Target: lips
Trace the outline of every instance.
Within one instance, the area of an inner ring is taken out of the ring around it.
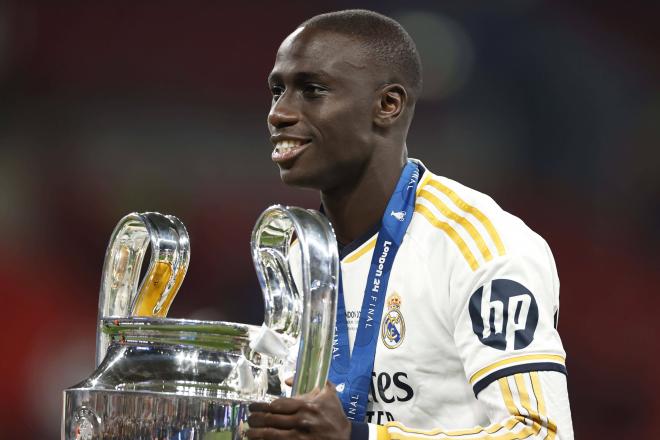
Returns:
[[[285,164],[297,158],[310,144],[310,140],[292,139],[285,139],[278,139],[275,143],[275,147],[271,155],[271,159],[278,164]]]

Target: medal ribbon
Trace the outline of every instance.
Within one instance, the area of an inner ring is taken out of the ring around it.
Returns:
[[[360,316],[352,353],[350,349],[343,286],[340,273],[337,315],[333,345],[333,357],[330,367],[329,378],[337,387],[337,392],[347,417],[351,420],[362,422],[365,417],[382,313],[390,275],[394,260],[414,212],[416,189],[419,182],[420,170],[416,163],[409,161],[403,170],[394,192],[389,201],[383,216],[372,258],[364,293]]]

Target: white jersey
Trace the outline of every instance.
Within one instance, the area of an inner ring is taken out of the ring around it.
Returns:
[[[505,438],[573,438],[565,379],[565,354],[556,327],[559,304],[559,283],[553,258],[547,243],[516,217],[504,211],[488,196],[425,170],[418,187],[414,214],[394,261],[382,314],[366,419],[370,438],[483,438],[488,435]],[[341,266],[351,350],[354,340],[370,263],[376,243],[376,234],[342,253]]]

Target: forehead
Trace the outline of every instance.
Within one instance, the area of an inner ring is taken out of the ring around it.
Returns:
[[[274,67],[271,76],[282,76],[304,72],[314,73],[318,72],[335,77],[351,77],[355,74],[373,76],[373,66],[363,44],[357,38],[337,33],[303,28],[298,28],[283,41],[277,53]]]

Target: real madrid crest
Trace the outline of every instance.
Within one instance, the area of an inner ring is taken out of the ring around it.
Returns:
[[[394,349],[401,345],[405,336],[405,323],[400,309],[401,303],[401,297],[395,292],[388,297],[387,300],[388,309],[384,315],[381,326],[381,336],[383,344],[390,349]]]

